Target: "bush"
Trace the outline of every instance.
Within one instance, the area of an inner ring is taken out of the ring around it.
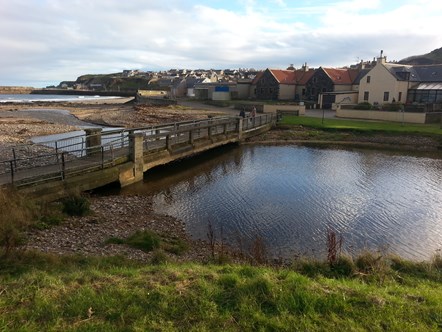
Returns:
[[[167,263],[169,260],[168,256],[167,255],[164,251],[160,249],[156,249],[153,253],[153,255],[151,259],[151,263],[157,265],[159,265]]]
[[[67,198],[63,200],[63,213],[65,213],[70,216],[83,216],[87,215],[90,211],[90,203],[88,199],[86,197],[78,195],[74,195]]]
[[[364,102],[357,104],[355,107],[355,109],[362,110],[368,110],[372,109],[372,105],[368,102]]]
[[[150,231],[144,230],[146,231],[138,231],[134,234],[125,240],[126,244],[135,248],[140,249],[147,252],[160,247],[161,239],[158,235]]]
[[[338,276],[342,276],[347,277],[351,276],[355,273],[356,269],[355,265],[351,257],[349,256],[341,255],[336,261],[331,268],[333,273]]]
[[[21,196],[15,191],[8,189],[4,189],[0,191],[0,204],[1,208],[0,219],[0,244],[3,250],[3,254],[5,257],[9,256],[14,248],[23,242],[23,231],[31,224],[33,219],[32,206],[32,202],[27,201],[25,197]]]

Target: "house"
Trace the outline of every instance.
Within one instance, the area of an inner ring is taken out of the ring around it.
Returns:
[[[251,96],[259,100],[294,100],[295,94],[296,80],[295,78],[296,72],[292,70],[266,69],[265,71],[258,73],[252,83],[252,90]]]
[[[358,103],[367,102],[373,105],[380,105],[395,102],[404,103],[407,99],[407,93],[411,83],[417,81],[417,76],[413,69],[413,66],[394,63],[387,63],[386,57],[382,56],[378,58],[374,67],[370,70],[361,78],[359,86]]]
[[[379,110],[350,110],[338,110],[336,115],[340,117],[361,118],[374,120],[393,121],[405,123],[437,123],[441,121],[442,107],[442,65],[405,65],[394,62],[390,63],[386,61],[386,58],[381,51],[381,56],[377,58],[376,63],[373,67],[360,78],[359,84],[358,103],[366,102],[372,105],[377,106]]]
[[[413,66],[412,70],[413,74],[410,75],[410,84],[406,100],[409,103],[442,104],[442,65],[426,65],[424,66]]]
[[[319,108],[331,109],[334,103],[356,103],[358,94],[356,81],[359,76],[360,69],[338,68],[327,68],[319,67],[308,80],[305,85],[305,100]]]

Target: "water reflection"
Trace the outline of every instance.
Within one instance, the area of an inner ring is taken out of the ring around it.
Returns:
[[[144,182],[123,189],[122,193],[138,193],[153,195],[155,207],[158,212],[170,214],[185,221],[189,232],[196,238],[206,238],[208,223],[212,223],[218,230],[222,227],[225,236],[229,242],[250,241],[259,234],[264,237],[273,254],[288,257],[297,254],[312,254],[318,256],[325,255],[326,230],[330,228],[343,235],[346,250],[352,253],[365,249],[375,250],[382,246],[388,246],[391,251],[411,259],[427,259],[442,246],[442,161],[437,159],[382,153],[371,151],[354,151],[323,149],[289,146],[242,146],[225,148],[147,172]]]

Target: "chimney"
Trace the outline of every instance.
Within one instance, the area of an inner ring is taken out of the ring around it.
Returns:
[[[305,73],[306,72],[310,69],[309,68],[307,64],[307,63],[306,61],[302,67],[302,69]]]
[[[378,62],[382,64],[385,64],[386,62],[386,56],[383,56],[383,50],[381,50],[380,55],[379,59],[378,57]]]

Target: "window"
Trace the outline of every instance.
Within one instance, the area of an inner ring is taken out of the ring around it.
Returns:
[[[367,76],[366,82],[369,83],[370,83],[371,80],[371,76]]]
[[[326,92],[326,88],[322,88],[322,92]]]
[[[370,92],[366,91],[364,93],[364,99],[362,100],[367,101],[368,101],[369,97],[369,93]]]
[[[273,89],[271,88],[269,88],[269,93],[272,94],[273,93]]]
[[[389,92],[384,92],[384,96],[383,101],[388,101],[389,99]]]
[[[306,94],[306,90],[304,87],[302,90],[302,95],[304,96]]]
[[[402,92],[399,92],[398,97],[398,102],[400,102],[402,98]]]

